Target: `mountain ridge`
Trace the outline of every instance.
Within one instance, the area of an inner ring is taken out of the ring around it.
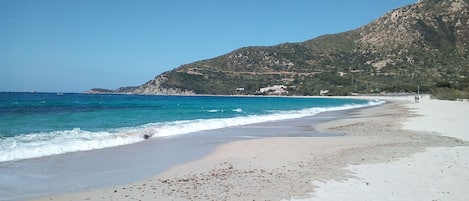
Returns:
[[[417,91],[417,84],[422,91],[430,92],[434,88],[448,87],[463,91],[469,91],[469,19],[469,0],[422,0],[416,3],[392,10],[368,24],[346,32],[323,35],[300,43],[284,43],[273,46],[254,46],[240,48],[226,54],[213,58],[182,65],[170,71],[164,72],[146,83],[131,90],[113,90],[113,93],[154,94],[258,94],[260,88],[275,85],[285,85],[288,89],[288,95],[317,95],[322,89],[330,91],[330,95],[345,95],[353,93],[406,92]]]

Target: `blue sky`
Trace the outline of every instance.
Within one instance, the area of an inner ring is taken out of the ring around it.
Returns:
[[[393,9],[416,2],[416,0],[387,0],[383,1],[369,0],[329,0],[325,1],[313,0],[176,0],[168,1],[150,0],[0,0],[0,91],[82,92],[91,88],[97,87],[114,89],[123,86],[132,86],[141,85],[161,73],[185,64],[218,56],[246,46],[268,46],[286,42],[301,42],[321,35],[342,32],[357,28],[368,23]]]

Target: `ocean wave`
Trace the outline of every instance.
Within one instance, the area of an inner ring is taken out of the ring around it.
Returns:
[[[243,112],[242,108],[237,108],[232,110],[233,112],[242,113]]]
[[[209,109],[211,110],[206,110],[206,112],[213,113],[225,112],[225,110],[223,109]],[[233,112],[240,113],[244,112],[243,111],[243,109],[241,108],[238,108],[230,110]]]
[[[143,140],[141,137],[134,135],[129,135],[117,134],[109,132],[94,132],[86,131],[76,128],[71,130],[57,131],[46,133],[36,133],[18,136],[2,139],[0,141],[0,162],[33,158],[79,151],[85,151],[135,143]]]
[[[277,111],[264,115],[257,115],[243,116],[228,118],[201,119],[166,122],[152,123],[134,127],[115,129],[107,131],[95,132],[88,131],[77,128],[70,130],[57,131],[46,133],[37,133],[22,135],[0,139],[0,162],[42,157],[47,156],[79,151],[85,151],[136,143],[144,140],[149,137],[153,138],[173,136],[181,135],[200,131],[217,129],[236,126],[265,122],[298,118],[315,115],[321,112],[341,110],[378,105],[384,103],[383,101],[374,100],[370,101],[366,104],[353,104],[334,107],[318,107],[299,110],[283,111]],[[242,112],[242,108],[234,109],[235,112]]]
[[[212,110],[207,110],[207,112],[212,113],[224,112],[222,111],[224,110],[211,109]]]

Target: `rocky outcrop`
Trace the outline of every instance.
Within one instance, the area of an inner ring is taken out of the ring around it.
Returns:
[[[106,89],[98,88],[94,88],[85,92],[85,93],[96,94],[131,94],[154,95],[194,95],[195,93],[189,90],[184,90],[177,88],[166,88],[161,85],[167,80],[166,74],[161,74],[154,79],[149,81],[141,86],[131,87],[121,87],[115,90]]]
[[[423,0],[415,4],[396,9],[369,24],[364,26],[359,29],[361,36],[358,42],[361,46],[378,51],[390,52],[398,50],[397,54],[403,54],[414,51],[440,51],[445,48],[461,50],[468,46],[469,34],[469,8],[467,0]]]
[[[179,88],[166,88],[161,85],[168,80],[167,75],[168,74],[163,73],[155,78],[155,79],[151,80],[144,84],[144,85],[140,86],[133,91],[133,93],[137,94],[158,95],[192,95],[196,94],[193,91],[189,90],[183,90]]]

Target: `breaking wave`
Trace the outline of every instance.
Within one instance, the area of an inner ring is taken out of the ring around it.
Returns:
[[[128,127],[96,132],[88,131],[77,128],[70,130],[66,130],[43,133],[34,133],[5,138],[0,138],[0,162],[27,159],[79,151],[84,151],[104,148],[136,143],[144,140],[148,137],[155,138],[181,135],[200,131],[217,129],[263,122],[282,120],[298,118],[315,115],[322,112],[342,110],[363,107],[378,105],[385,102],[376,100],[363,104],[353,104],[334,107],[316,107],[299,110],[281,111],[272,111],[268,114],[243,116],[227,118],[199,119],[167,122],[151,123],[135,127]],[[232,112],[243,113],[242,108],[237,108]],[[219,112],[217,111],[207,111],[210,112]]]

